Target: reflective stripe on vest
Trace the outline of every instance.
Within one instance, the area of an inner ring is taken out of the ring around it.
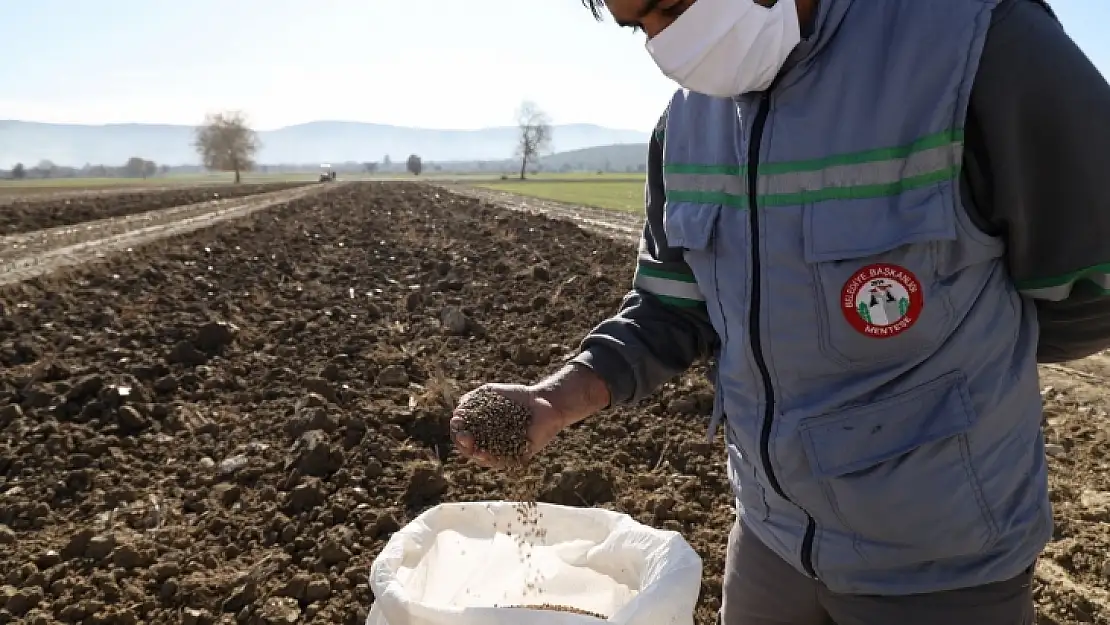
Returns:
[[[888,196],[955,178],[959,174],[963,153],[963,131],[954,130],[928,136],[906,145],[805,161],[763,163],[759,167],[758,200],[761,206],[785,206],[839,199],[859,199]],[[727,165],[704,165],[673,163],[664,166],[667,201],[723,205],[743,209],[749,204],[746,192],[746,167]]]

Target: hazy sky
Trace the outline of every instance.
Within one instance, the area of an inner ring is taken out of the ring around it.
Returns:
[[[132,121],[194,124],[209,110],[244,109],[260,130],[324,118],[443,128],[471,128],[512,124],[514,110],[523,98],[535,100],[559,123],[588,122],[619,128],[650,128],[673,92],[672,84],[659,75],[643,47],[642,36],[606,23],[597,25],[576,0],[103,0],[0,0],[0,40],[6,53],[0,67],[0,119],[88,123]],[[1072,35],[1106,75],[1110,75],[1110,0],[1050,0]]]

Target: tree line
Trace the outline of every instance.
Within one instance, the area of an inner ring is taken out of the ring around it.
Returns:
[[[80,168],[58,165],[48,160],[43,160],[30,168],[21,163],[16,163],[5,177],[16,180],[31,179],[74,178],[85,177],[108,178],[149,178],[160,174],[165,175],[169,173],[170,167],[166,165],[160,165],[140,157],[131,157],[125,164],[118,166],[88,164]]]
[[[205,170],[234,173],[235,183],[241,182],[242,174],[258,168],[256,156],[261,144],[258,133],[251,128],[245,115],[241,110],[208,114],[201,126],[196,129],[193,145]],[[89,177],[106,178],[148,178],[160,174],[168,174],[171,168],[140,157],[133,157],[121,166],[90,165],[80,168],[59,166],[46,159],[29,169],[22,163],[16,163],[6,177],[17,180],[29,178],[39,179]],[[519,178],[525,179],[530,164],[534,165],[542,155],[549,151],[552,138],[551,118],[534,103],[525,101],[517,111],[518,134],[516,156],[520,161]],[[405,170],[417,177],[424,172],[424,164],[420,155],[412,154],[405,161]],[[376,173],[380,169],[378,163],[363,163],[365,173]],[[381,164],[381,169],[389,169],[392,163],[387,155]]]
[[[240,182],[242,172],[252,170],[256,165],[255,155],[262,145],[258,135],[250,126],[242,111],[208,114],[203,125],[197,128],[194,145],[205,167],[211,171],[233,172],[236,183]],[[517,110],[517,123],[518,131],[516,155],[520,160],[519,178],[523,180],[528,172],[528,166],[550,151],[552,139],[552,124],[549,116],[532,101],[524,101]],[[406,170],[415,177],[424,172],[423,160],[419,155],[411,154],[406,161]],[[364,163],[366,173],[378,172],[378,163]],[[382,162],[388,167],[391,163],[388,156]]]

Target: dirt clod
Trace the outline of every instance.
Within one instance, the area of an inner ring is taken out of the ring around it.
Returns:
[[[267,599],[259,615],[262,622],[268,625],[276,625],[297,623],[301,617],[301,609],[298,601],[292,598],[278,597],[272,597]]]
[[[89,539],[84,552],[85,557],[95,560],[102,560],[110,555],[116,544],[116,538],[112,535],[102,535],[100,536],[94,536]]]
[[[124,428],[131,431],[141,430],[149,427],[151,424],[150,420],[144,415],[134,406],[126,405],[119,408],[118,413],[119,424]]]
[[[239,332],[239,328],[233,324],[221,321],[207,323],[198,328],[194,343],[198,349],[208,354],[217,354],[224,348],[234,342]]]
[[[1,593],[7,595],[7,599],[4,605],[5,609],[14,616],[22,616],[37,606],[43,601],[44,595],[41,589],[36,587],[19,589],[18,590],[12,589],[8,592]]]
[[[167,361],[171,364],[181,364],[187,366],[197,366],[205,364],[208,360],[208,356],[189,342],[183,340],[176,343],[170,351],[167,357]]]
[[[404,367],[397,365],[390,365],[382,370],[379,374],[377,381],[380,386],[395,387],[403,387],[408,385],[409,381],[409,377]]]
[[[513,348],[511,354],[511,360],[516,364],[524,366],[540,365],[545,363],[544,355],[538,350],[528,345],[518,345]]]
[[[448,487],[441,467],[431,462],[417,462],[412,466],[407,488],[405,494],[405,499],[412,504],[418,504],[434,500],[440,496]]]
[[[328,599],[332,592],[332,588],[326,577],[320,576],[316,576],[309,581],[305,588],[304,599],[310,602],[321,601]]]
[[[23,410],[18,404],[8,404],[0,408],[0,428],[23,417]]]
[[[460,309],[454,306],[450,306],[441,310],[440,319],[443,328],[446,333],[458,336],[466,335],[474,326],[474,322]]]
[[[303,474],[322,477],[330,475],[342,468],[345,461],[345,456],[338,448],[331,443],[326,432],[319,430],[313,430],[304,433],[295,443],[290,452],[291,459],[289,464],[302,472]]]

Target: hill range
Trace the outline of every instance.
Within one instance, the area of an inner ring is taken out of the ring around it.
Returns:
[[[402,162],[410,154],[418,154],[427,162],[462,162],[511,160],[515,147],[517,132],[516,127],[497,127],[474,130],[444,130],[341,121],[318,121],[259,132],[262,145],[257,161],[266,164],[333,162],[379,162],[387,155],[395,162]],[[82,125],[0,120],[0,168],[8,168],[20,161],[29,167],[45,159],[59,165],[79,167],[86,164],[122,164],[129,158],[137,156],[160,164],[175,165],[195,164],[199,161],[192,146],[194,127],[185,125],[136,124]],[[568,152],[611,145],[616,151],[609,158],[613,168],[625,169],[614,162],[617,152],[626,151],[626,146],[613,144],[643,144],[648,140],[649,132],[607,128],[588,124],[554,125],[552,148],[554,152]],[[635,163],[644,162],[643,145],[637,145]],[[606,155],[586,154],[593,161],[604,163]],[[545,159],[545,169],[553,166]]]

